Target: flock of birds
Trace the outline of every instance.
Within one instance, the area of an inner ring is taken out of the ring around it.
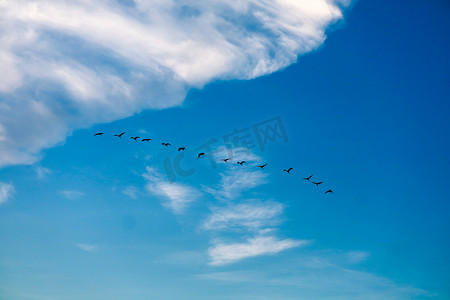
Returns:
[[[151,138],[142,138],[138,136],[133,136],[129,138],[137,142],[140,138],[142,143],[143,142],[148,142],[152,140]],[[323,184],[325,182],[321,181],[316,182],[314,181],[310,181],[310,179],[314,176],[312,175],[309,176],[302,179],[312,183],[319,187],[319,185]],[[203,157],[207,154],[203,152],[199,153],[198,152],[197,158],[199,158]],[[125,133],[126,132],[123,132],[119,134],[115,134],[114,136],[120,138],[120,140]],[[257,165],[257,167],[262,169],[262,170],[269,164],[267,163],[266,163],[262,165]],[[246,163],[248,163],[244,160],[240,161],[235,162],[242,166]],[[226,163],[227,163],[232,159],[230,158],[225,158],[220,160]],[[288,173],[289,175],[293,168],[291,167],[287,169],[282,170]],[[99,132],[94,134],[94,136],[100,136],[104,135],[104,132]],[[177,152],[181,151],[185,151],[187,149],[184,147],[179,147]],[[329,189],[323,193],[325,194],[332,193],[335,193],[330,189]],[[171,144],[162,142],[161,144],[166,147],[171,146]]]

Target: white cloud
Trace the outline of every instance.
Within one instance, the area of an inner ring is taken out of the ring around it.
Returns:
[[[157,171],[153,168],[147,166],[147,173],[143,174],[144,177],[147,181],[146,188],[149,193],[155,194],[162,197],[162,204],[171,211],[175,214],[182,214],[187,208],[190,203],[194,201],[199,197],[199,193],[193,188],[187,185],[179,183],[165,181],[162,175]]]
[[[14,193],[15,189],[13,185],[9,183],[1,182],[0,183],[0,205],[6,203],[12,195]]]
[[[226,164],[229,166],[231,166],[235,164],[239,161],[245,160],[247,163],[242,166],[252,165],[256,161],[261,161],[261,157],[250,151],[250,149],[243,147],[239,147],[229,142],[231,144],[227,146],[221,146],[216,149],[212,153],[219,163]],[[220,160],[225,158],[229,158],[231,159],[227,162]]]
[[[296,62],[298,56],[316,49],[324,42],[327,25],[342,19],[343,0],[245,0],[239,1],[217,0],[211,1],[135,0],[131,6],[123,6],[120,1],[86,0],[79,1],[57,0],[2,0],[0,4],[0,74],[7,74],[0,83],[0,166],[32,163],[39,159],[41,150],[59,144],[76,129],[89,127],[97,123],[111,121],[129,116],[144,109],[153,108],[158,109],[179,105],[183,100],[188,89],[201,86],[217,79],[249,79],[273,72]]]
[[[41,179],[46,177],[46,175],[51,174],[51,171],[47,168],[40,166],[36,166],[35,170],[38,178]]]
[[[233,204],[226,207],[219,207],[213,208],[213,212],[203,224],[203,228],[210,230],[224,230],[244,228],[247,229],[258,230],[264,227],[279,225],[280,221],[279,218],[283,211],[284,205],[277,202],[246,201],[245,203]]]
[[[243,191],[249,190],[255,187],[265,183],[268,173],[265,173],[258,170],[254,171],[251,171],[244,167],[239,165],[235,166],[233,165],[227,170],[221,174],[221,181],[218,186],[212,187],[204,187],[204,191],[213,195],[215,198],[223,200],[230,200],[239,197]]]
[[[243,259],[262,255],[275,254],[282,251],[295,247],[307,245],[311,241],[301,240],[296,240],[288,239],[280,240],[272,236],[257,236],[259,237],[250,238],[244,243],[233,243],[231,244],[219,243],[209,248],[208,252],[210,259],[210,264],[219,266],[220,265],[230,264]]]
[[[266,286],[279,287],[284,290],[288,287],[292,290],[297,292],[296,297],[292,298],[287,297],[282,299],[300,299],[309,299],[322,300],[337,299],[360,300],[364,299],[373,300],[381,299],[385,300],[412,299],[424,299],[433,298],[433,294],[425,290],[408,285],[398,283],[388,278],[376,275],[372,273],[361,271],[357,271],[340,267],[332,267],[318,270],[306,268],[303,266],[299,266],[294,262],[301,259],[290,260],[290,265],[265,266],[257,271],[234,271],[205,273],[197,275],[194,278],[201,280],[213,281],[232,284],[234,288],[238,284],[246,285],[250,283],[257,285]],[[272,298],[270,294],[264,294],[270,299]],[[255,297],[255,299],[261,299],[261,297]]]
[[[128,186],[122,191],[122,195],[123,194],[133,199],[137,199],[137,197],[138,191],[136,187],[132,186]]]
[[[349,253],[364,251],[352,251],[348,252],[338,251],[328,251],[319,250],[297,251],[294,255],[262,264],[255,264],[247,265],[245,270],[234,269],[234,271],[212,272],[196,275],[195,278],[202,280],[215,281],[232,284],[235,289],[237,284],[248,285],[248,283],[263,286],[271,286],[273,292],[277,287],[284,291],[288,287],[296,296],[292,299],[315,299],[319,300],[338,299],[358,300],[363,299],[384,299],[388,300],[405,299],[423,299],[432,298],[436,295],[425,290],[396,281],[375,273],[357,270],[354,264],[351,269],[347,267]],[[273,298],[265,294],[268,299]],[[235,298],[231,296],[227,298]]]
[[[81,250],[89,252],[96,252],[98,249],[98,245],[91,244],[87,244],[79,243],[81,244],[77,244],[77,248],[78,246]]]
[[[370,255],[370,253],[366,251],[350,251],[346,253],[347,257],[347,262],[355,264],[360,263],[367,260]]]
[[[202,224],[202,228],[216,234],[222,231],[236,231],[253,234],[257,233],[255,237],[248,238],[246,242],[224,243],[213,241],[214,245],[208,249],[208,253],[211,265],[224,265],[255,256],[274,254],[289,248],[304,245],[310,241],[286,239],[279,239],[273,235],[276,228],[281,222],[281,216],[284,209],[284,205],[278,202],[272,201],[264,201],[255,199],[247,200],[240,200],[238,204],[230,201],[240,197],[243,192],[256,187],[266,182],[268,173],[260,170],[252,171],[245,167],[232,163],[228,163],[228,167],[226,171],[220,174],[221,178],[220,183],[214,187],[203,187],[203,190],[211,194],[217,199],[225,202],[226,206],[214,206],[211,208],[212,212]],[[260,158],[247,151],[247,156],[252,158],[251,165]]]
[[[64,197],[68,199],[73,200],[77,199],[85,195],[84,194],[84,193],[79,191],[73,190],[62,190],[64,191],[60,191],[60,192]]]

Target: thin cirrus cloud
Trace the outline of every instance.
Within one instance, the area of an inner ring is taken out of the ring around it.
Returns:
[[[10,183],[0,182],[0,205],[6,203],[12,196],[15,190],[14,186]]]
[[[217,266],[228,264],[247,258],[264,255],[274,254],[295,247],[304,246],[310,243],[310,241],[306,240],[279,239],[273,236],[257,236],[252,238],[247,239],[247,241],[242,243],[218,243],[208,249],[208,254],[210,258],[210,264]]]
[[[366,261],[369,258],[370,254],[369,252],[365,251],[351,251],[347,253],[347,260],[349,263],[356,264]]]
[[[213,187],[203,187],[204,191],[212,195],[217,199],[222,200],[231,200],[236,198],[240,196],[245,191],[249,190],[267,182],[268,174],[257,171],[250,171],[238,165],[239,166],[233,166],[228,168],[225,172],[221,173],[221,180],[219,184]]]
[[[133,199],[137,199],[139,191],[136,187],[132,186],[129,186],[122,190],[122,194],[123,194]]]
[[[78,199],[84,196],[85,194],[82,192],[75,190],[63,190],[59,192],[66,198],[70,200],[73,200]]]
[[[373,273],[351,269],[346,266],[347,253],[342,253],[329,257],[323,253],[318,257],[313,254],[300,252],[288,260],[273,262],[263,267],[257,264],[251,266],[244,271],[230,271],[205,273],[195,276],[195,279],[221,282],[242,285],[250,283],[263,286],[278,286],[283,289],[287,288],[298,289],[304,299],[349,299],[353,300],[366,299],[385,299],[389,300],[400,299],[425,299],[432,298],[433,294],[428,291],[396,282],[388,278],[379,276]]]
[[[242,203],[225,207],[216,207],[212,209],[212,213],[204,223],[203,228],[207,230],[228,230],[232,229],[259,230],[263,228],[273,227],[280,224],[280,217],[283,212],[284,206],[283,204],[276,202],[265,202],[253,200]]]
[[[326,27],[343,18],[342,9],[350,2],[341,0],[249,0],[237,1],[217,0],[211,1],[135,0],[125,5],[123,1],[13,0],[0,1],[0,72],[5,75],[0,84],[0,166],[33,163],[40,158],[40,151],[62,142],[76,129],[89,127],[100,122],[108,122],[129,116],[145,109],[159,109],[179,105],[190,88],[199,88],[216,79],[249,79],[274,72],[296,62],[298,56],[318,48],[324,42]]]
[[[215,199],[220,201],[221,205],[211,206],[211,212],[203,223],[201,227],[215,236],[207,252],[210,266],[221,266],[234,263],[252,257],[275,254],[291,248],[304,246],[312,242],[307,240],[282,239],[275,236],[276,228],[281,224],[284,204],[274,201],[264,201],[260,199],[242,199],[242,193],[265,183],[268,174],[258,171],[252,171],[247,168],[228,163],[226,170],[220,174],[221,178],[220,183],[213,187],[203,187],[203,190],[212,195]],[[237,242],[223,242],[221,236],[222,232],[236,232],[240,235],[234,237]],[[242,236],[249,236],[253,236],[242,242]],[[249,152],[249,156],[254,155]]]
[[[96,252],[98,249],[99,248],[98,245],[90,244],[81,243],[77,244],[77,247],[84,251],[89,252]]]
[[[188,206],[200,196],[196,189],[188,185],[180,184],[182,183],[169,182],[164,179],[164,176],[155,169],[151,167],[146,167],[146,173],[142,175],[147,181],[145,188],[149,193],[157,196],[161,199],[162,205],[168,209],[173,213],[177,215],[184,213]]]

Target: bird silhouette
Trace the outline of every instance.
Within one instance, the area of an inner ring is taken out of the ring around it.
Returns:
[[[290,171],[294,168],[290,168],[286,170],[287,169],[282,170],[290,174]]]
[[[309,181],[313,175],[308,176],[310,177],[302,178],[305,180]]]
[[[257,167],[262,169],[263,170],[269,164],[267,163],[261,165],[257,165]],[[114,134],[114,136],[120,138],[121,140],[122,136],[127,132],[122,132],[119,134]],[[324,192],[324,194],[334,194],[334,190],[329,189]],[[206,153],[202,152],[198,154],[198,159],[206,156]],[[314,176],[312,175],[309,176],[301,179],[311,182],[310,179]],[[311,183],[315,184],[317,187],[325,182],[322,181],[318,181],[320,182],[313,182]],[[93,135],[96,136],[101,136],[105,134],[104,132],[98,132]],[[140,141],[143,142],[148,142],[152,140],[151,138],[145,138]],[[248,163],[244,160],[242,161],[237,161],[237,164],[240,164],[242,167],[244,163]],[[177,152],[181,151],[185,151],[187,149],[184,147],[179,147]],[[290,172],[293,168],[291,167],[287,169],[282,170],[290,174]],[[130,137],[130,139],[134,139],[136,141],[141,138],[138,136],[134,136],[136,137]],[[224,158],[226,159],[221,159],[221,161],[227,162],[231,160],[231,158]],[[169,143],[162,143],[162,145],[167,147],[172,145]]]

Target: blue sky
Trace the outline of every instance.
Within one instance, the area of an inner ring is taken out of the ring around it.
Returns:
[[[394,3],[390,1],[317,1],[280,1],[272,3],[254,0],[234,4],[227,1],[204,2],[170,1],[67,2],[63,1],[5,1],[1,2],[0,69],[7,77],[0,86],[0,299],[449,299],[449,254],[449,121],[449,4],[445,1]],[[261,145],[254,130],[276,128],[279,135]],[[226,146],[223,138],[236,132],[249,143]],[[317,187],[301,178],[311,175],[323,184]],[[148,143],[130,140],[131,135],[152,138]],[[182,158],[176,148],[187,147]],[[199,152],[206,152],[207,157],[197,159]],[[231,156],[230,164],[219,161]],[[267,163],[263,171],[255,166]],[[112,135],[126,132],[121,139]],[[282,171],[292,166],[291,174]],[[242,167],[235,162],[247,160]],[[323,194],[330,188],[335,194]]]

